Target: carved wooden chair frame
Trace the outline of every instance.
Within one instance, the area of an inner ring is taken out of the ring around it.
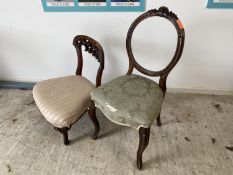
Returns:
[[[99,66],[96,77],[96,87],[98,87],[101,85],[101,81],[102,75],[104,68],[104,52],[102,47],[101,44],[92,38],[88,36],[82,35],[77,35],[73,40],[73,44],[76,50],[77,54],[77,58],[78,62],[76,71],[76,75],[78,75],[82,76],[83,63],[82,46],[84,46],[86,51],[96,58],[100,65]],[[70,125],[70,127],[60,128],[54,127],[54,129],[58,131],[63,135],[64,143],[65,145],[69,145],[68,132],[71,127]],[[88,108],[82,115],[87,112]],[[96,120],[92,121],[95,122],[95,121]],[[81,117],[78,119],[79,120]]]
[[[138,70],[140,72],[146,75],[153,77],[160,77],[159,80],[159,86],[162,90],[163,91],[163,95],[165,96],[166,90],[166,82],[168,75],[170,72],[175,66],[179,60],[182,54],[184,45],[185,37],[185,32],[183,26],[181,22],[175,14],[166,7],[160,7],[157,11],[157,9],[150,10],[138,17],[131,25],[129,29],[127,34],[126,45],[127,52],[129,59],[129,66],[127,74],[128,75],[132,74],[134,68]],[[159,71],[153,71],[146,69],[140,65],[139,64],[136,60],[133,54],[131,45],[132,37],[134,31],[138,24],[144,20],[151,17],[155,17],[156,16],[162,17],[167,19],[175,26],[178,36],[176,50],[174,55],[172,59],[168,65],[163,69]],[[150,128],[146,128],[142,127],[139,130],[139,145],[137,153],[137,166],[140,170],[142,167],[142,155],[148,144],[149,144]],[[92,118],[92,121],[95,121],[95,126],[97,126],[94,134],[93,137],[95,139],[97,138],[99,130],[99,126],[98,121],[96,118],[95,111],[95,105],[93,101],[92,100],[89,110],[90,117]],[[156,119],[157,123],[158,126],[161,126],[160,113]]]

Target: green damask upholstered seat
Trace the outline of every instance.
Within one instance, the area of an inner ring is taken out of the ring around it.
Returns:
[[[130,126],[139,129],[140,127],[144,127],[149,128],[159,114],[160,112],[163,99],[163,93],[161,89],[157,83],[147,78],[137,75],[131,74],[133,75],[127,75],[121,76],[102,86],[94,90],[91,94],[92,99],[95,103],[96,107],[100,108],[107,118],[114,122],[118,124]]]

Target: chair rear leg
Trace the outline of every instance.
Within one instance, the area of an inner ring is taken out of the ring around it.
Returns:
[[[60,128],[54,127],[54,129],[60,132],[63,136],[64,144],[67,145],[68,145],[70,141],[69,141],[68,137],[68,133],[69,129],[68,127],[62,128]]]
[[[145,128],[141,127],[139,130],[139,145],[137,153],[137,165],[138,169],[142,169],[142,155],[147,146],[148,146],[149,142],[150,132],[150,128]]]
[[[160,112],[157,118],[156,117],[157,126],[161,126],[161,125]]]
[[[89,116],[95,127],[95,131],[92,137],[95,141],[96,140],[98,136],[100,128],[98,120],[96,117],[96,109],[94,101],[91,101],[88,111]]]

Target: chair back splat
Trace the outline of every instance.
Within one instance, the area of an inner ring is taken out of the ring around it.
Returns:
[[[132,24],[129,29],[127,34],[126,45],[127,52],[129,59],[129,66],[127,74],[128,75],[132,74],[134,68],[135,68],[140,72],[146,75],[154,77],[160,77],[159,81],[159,85],[165,96],[166,88],[166,81],[167,77],[170,72],[175,66],[179,60],[182,54],[184,45],[185,37],[185,32],[182,24],[178,17],[171,11],[166,7],[161,7],[157,10],[158,9],[153,9],[148,11],[137,18]],[[177,42],[176,50],[174,55],[172,59],[168,65],[163,69],[158,71],[152,71],[145,68],[138,64],[138,62],[136,61],[132,51],[132,47],[131,43],[132,39],[132,35],[135,29],[138,25],[141,22],[146,19],[155,16],[162,17],[168,19],[175,27],[178,35]]]
[[[82,75],[83,61],[82,50],[82,46],[84,46],[86,51],[91,54],[92,54],[93,58],[94,56],[100,64],[100,65],[97,72],[96,79],[96,87],[100,86],[101,85],[101,81],[102,75],[104,68],[104,52],[102,46],[95,40],[94,39],[84,35],[78,35],[74,38],[73,43],[73,44],[76,49],[77,54],[78,64],[76,71],[76,75]]]

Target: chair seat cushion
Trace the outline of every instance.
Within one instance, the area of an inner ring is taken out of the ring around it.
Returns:
[[[138,129],[141,127],[150,127],[160,112],[163,99],[163,93],[161,89],[156,82],[141,76],[132,74],[134,75],[126,75],[119,77],[100,87],[94,90],[91,94],[92,99],[95,103],[96,107],[100,108],[103,113],[112,121],[118,124],[130,126]]]
[[[87,109],[89,105],[90,101],[90,93],[95,87],[90,81],[83,77],[74,75],[75,76],[70,76],[51,79],[39,82],[34,86],[33,91],[33,95],[35,102],[42,114],[48,122],[55,126],[59,128],[70,127],[74,122],[78,120],[81,116]]]

